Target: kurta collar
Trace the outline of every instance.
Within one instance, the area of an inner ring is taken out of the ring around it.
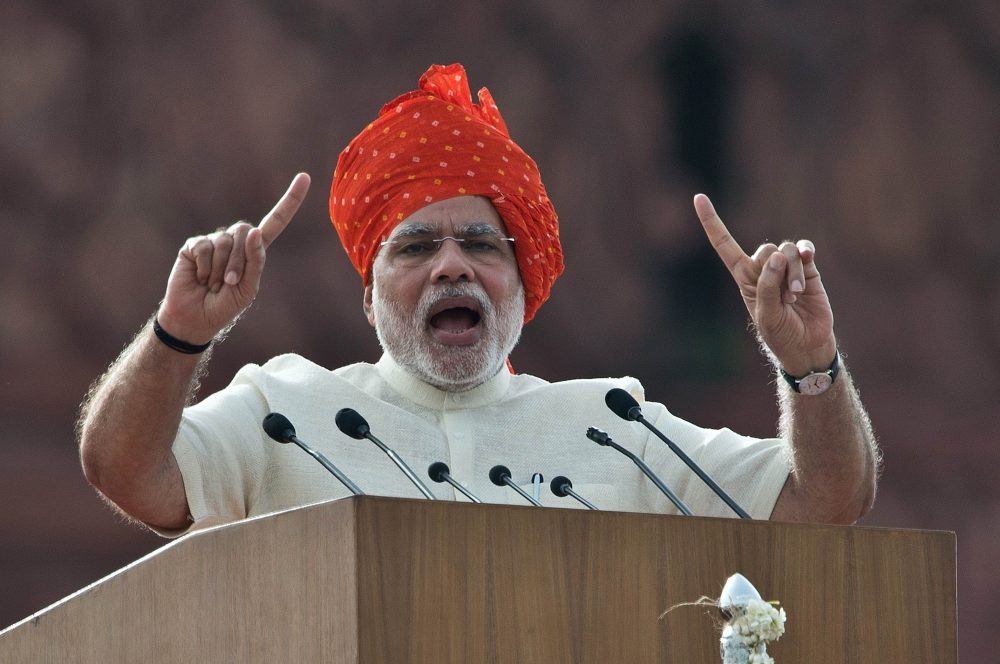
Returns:
[[[381,375],[392,388],[411,401],[424,407],[435,409],[457,409],[478,407],[495,402],[505,395],[510,385],[511,375],[506,365],[492,378],[485,383],[468,391],[455,393],[442,391],[414,376],[401,366],[385,352],[375,366]]]

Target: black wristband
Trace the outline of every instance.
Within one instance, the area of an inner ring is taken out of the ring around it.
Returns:
[[[154,317],[153,324],[153,329],[154,333],[159,340],[167,346],[179,352],[187,354],[198,354],[203,352],[211,346],[212,341],[200,345],[192,344],[174,337],[164,330],[160,325],[157,318]]]

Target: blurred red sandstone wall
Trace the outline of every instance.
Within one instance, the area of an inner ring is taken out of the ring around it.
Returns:
[[[294,0],[244,3],[35,2],[16,0],[0,5],[0,220],[4,249],[0,270],[0,411],[0,627],[16,621],[162,544],[162,540],[125,524],[101,504],[79,473],[73,430],[75,411],[87,388],[156,306],[175,252],[185,237],[264,213],[298,169],[314,175],[314,189],[297,219],[270,252],[263,288],[255,307],[218,352],[205,388],[220,388],[240,364],[293,350],[331,367],[378,357],[377,345],[360,312],[360,286],[328,225],[324,199],[338,152],[388,98],[411,88],[429,63],[464,62],[474,84],[490,86],[515,137],[539,162],[562,220],[568,269],[512,359],[520,370],[550,378],[632,374],[644,380],[649,396],[694,422],[760,435],[773,433],[776,414],[768,370],[748,332],[737,292],[705,242],[689,203],[693,192],[706,190],[747,250],[763,240],[810,237],[836,309],[838,334],[884,447],[887,465],[878,502],[863,524],[955,530],[959,537],[960,650],[964,661],[990,661],[1000,551],[996,374],[1000,371],[1000,168],[1000,6],[991,1],[870,3],[847,8],[831,3],[727,2],[604,3],[555,0],[417,3]]]

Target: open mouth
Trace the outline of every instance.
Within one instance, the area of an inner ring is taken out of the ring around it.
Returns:
[[[473,343],[481,336],[481,315],[479,303],[474,297],[444,298],[434,305],[429,312],[428,323],[432,336],[440,342],[449,345],[465,345]]]
[[[430,320],[430,325],[437,329],[452,333],[459,333],[472,328],[479,322],[480,318],[478,313],[470,309],[463,307],[456,307],[447,309],[433,316]]]

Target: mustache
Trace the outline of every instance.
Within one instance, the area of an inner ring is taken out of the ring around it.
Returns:
[[[475,299],[478,303],[481,315],[485,316],[494,314],[494,307],[482,286],[474,283],[460,283],[443,285],[423,294],[417,304],[416,311],[418,320],[426,320],[432,308],[442,300],[460,297],[470,297]]]

